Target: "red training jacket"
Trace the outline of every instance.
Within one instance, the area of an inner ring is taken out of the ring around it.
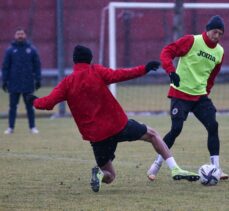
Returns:
[[[122,130],[127,123],[128,119],[122,108],[110,91],[107,86],[109,84],[123,81],[135,78],[143,75],[146,73],[145,66],[138,66],[138,67],[113,70],[100,65],[92,65],[84,63],[79,63],[74,65],[74,69],[73,73],[63,79],[52,91],[49,95],[35,100],[33,104],[36,109],[51,110],[56,104],[62,101],[67,101],[69,107],[73,117],[84,140],[89,140],[93,142],[101,141],[116,134]]]
[[[194,42],[194,36],[192,35],[185,35],[176,41],[170,44],[164,48],[163,49],[161,53],[160,58],[162,63],[162,67],[165,69],[168,74],[176,71],[176,69],[173,64],[173,59],[176,57],[181,57],[187,54],[191,48]],[[175,89],[174,89],[171,85],[168,93],[168,97],[172,97],[179,98],[184,100],[197,101],[199,100],[200,96],[195,96],[187,94]],[[215,79],[221,68],[222,63],[224,59],[222,59],[221,63],[215,66],[215,67],[212,71],[208,79],[206,90],[209,95],[210,92],[212,87],[213,87]],[[216,43],[213,43],[208,37],[205,31],[204,33],[202,33],[203,38],[206,44],[209,48],[214,48],[216,45]]]

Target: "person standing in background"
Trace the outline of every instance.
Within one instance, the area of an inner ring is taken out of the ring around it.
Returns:
[[[27,40],[27,36],[24,29],[18,28],[15,33],[14,40],[11,45],[6,51],[4,57],[2,65],[2,87],[3,91],[9,93],[9,102],[8,127],[4,133],[7,134],[11,134],[14,132],[15,124],[17,113],[17,108],[21,94],[24,101],[28,119],[29,127],[31,133],[35,134],[39,133],[39,132],[35,125],[35,114],[34,109],[32,105],[27,103],[25,99],[27,95],[32,93],[41,87],[41,65],[39,56],[35,47],[30,44]]]

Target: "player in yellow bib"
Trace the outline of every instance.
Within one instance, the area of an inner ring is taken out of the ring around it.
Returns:
[[[220,144],[218,132],[218,123],[216,120],[216,109],[210,98],[208,96],[214,84],[215,79],[221,68],[224,55],[224,49],[219,43],[220,40],[224,33],[224,20],[219,16],[217,15],[210,18],[210,19],[206,26],[206,31],[199,35],[186,35],[174,42],[163,48],[160,56],[163,67],[169,76],[171,81],[168,97],[171,99],[171,106],[170,110],[172,126],[171,124],[171,130],[165,135],[164,140],[168,147],[171,148],[182,130],[184,122],[191,111],[195,116],[205,127],[208,133],[207,145],[210,156],[210,162],[218,167],[221,171],[221,179],[228,179],[228,175],[223,172],[220,166],[219,160]],[[150,180],[155,180],[163,161],[162,155],[158,155],[156,159],[151,166],[147,173]],[[179,57],[179,61],[176,68],[172,63],[175,57]]]

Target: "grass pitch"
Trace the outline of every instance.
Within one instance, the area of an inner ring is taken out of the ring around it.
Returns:
[[[21,210],[49,210],[106,211],[176,211],[227,211],[229,207],[229,182],[224,181],[213,187],[206,187],[197,182],[173,181],[167,166],[163,165],[157,180],[153,182],[147,181],[146,172],[156,154],[150,144],[138,141],[134,143],[121,143],[118,147],[114,164],[118,178],[110,185],[103,185],[101,191],[97,193],[92,192],[89,185],[90,180],[91,168],[95,164],[93,154],[89,143],[82,141],[80,135],[76,129],[72,118],[55,119],[39,118],[37,124],[41,134],[33,135],[28,132],[27,119],[17,119],[16,129],[14,134],[7,136],[2,133],[7,126],[7,119],[0,120],[0,190],[0,211]],[[206,146],[206,133],[204,129],[193,116],[190,116],[184,127],[183,131],[172,150],[176,159],[180,166],[188,170],[197,171],[202,164],[210,162]],[[225,172],[229,173],[229,133],[228,128],[229,116],[218,116],[221,144],[221,164]],[[169,116],[156,116],[152,117],[133,117],[150,125],[164,135],[170,126]]]

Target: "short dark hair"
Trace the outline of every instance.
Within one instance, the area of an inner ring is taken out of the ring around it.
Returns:
[[[22,27],[17,27],[15,31],[15,33],[18,31],[24,31],[26,34],[26,30]]]

